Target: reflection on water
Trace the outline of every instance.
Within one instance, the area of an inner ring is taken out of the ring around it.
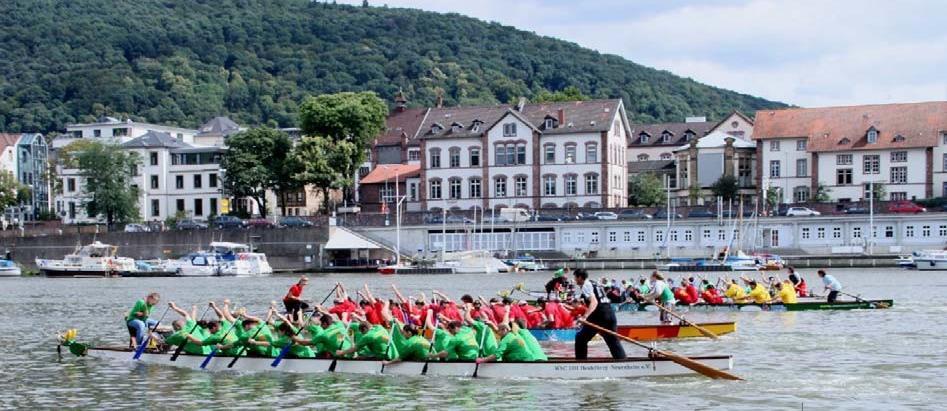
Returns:
[[[713,381],[698,377],[633,380],[606,380],[586,382],[514,379],[501,381],[416,377],[211,373],[86,358],[78,359],[67,353],[58,361],[53,340],[55,332],[72,326],[80,329],[80,340],[114,344],[128,344],[122,319],[134,301],[153,290],[183,306],[228,298],[254,312],[263,313],[271,300],[280,298],[295,278],[111,279],[52,280],[40,278],[0,279],[0,387],[0,409],[15,407],[97,409],[159,408],[218,408],[337,407],[469,409],[483,407],[514,409],[561,408],[617,409],[640,408],[753,408],[826,409],[839,407],[881,409],[894,405],[930,407],[947,402],[947,349],[941,340],[947,329],[942,320],[947,308],[947,277],[941,274],[862,269],[832,271],[846,287],[866,297],[888,297],[898,300],[891,310],[850,312],[734,313],[687,313],[691,321],[738,321],[738,332],[714,341],[698,339],[658,343],[660,347],[688,355],[727,353],[735,355],[735,373],[749,380],[744,383]],[[430,292],[433,287],[455,297],[465,293],[488,297],[521,281],[530,289],[541,289],[549,274],[533,273],[512,275],[384,277],[372,274],[315,276],[306,292],[308,298],[321,299],[338,280],[353,289],[369,283],[377,295],[388,295],[393,279],[404,293]],[[621,323],[655,323],[657,313],[623,313],[618,316]],[[555,343],[547,347],[551,354],[572,355],[570,343]],[[593,277],[637,278],[642,272],[592,273]],[[606,355],[605,344],[592,342],[592,355]],[[625,348],[631,355],[643,355],[642,349],[629,345]],[[815,276],[806,272],[809,283],[817,283]]]

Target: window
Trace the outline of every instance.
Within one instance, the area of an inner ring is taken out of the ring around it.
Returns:
[[[159,176],[157,175],[151,175],[150,178],[150,185],[151,189],[159,189]]]
[[[93,131],[93,136],[96,137],[101,137],[101,130],[97,129]]]
[[[585,187],[586,189],[585,194],[589,195],[592,194],[598,194],[599,188],[598,174],[593,173],[585,175]]]
[[[907,162],[907,152],[905,151],[894,151],[896,152],[891,152],[891,158],[890,160],[892,163],[897,162]]]
[[[203,214],[203,199],[199,198],[193,199],[194,203],[194,215],[197,216],[202,216]]]
[[[838,154],[840,155],[836,155],[836,161],[837,165],[851,165],[853,162],[853,156],[850,154]]]
[[[808,163],[807,159],[796,159],[796,177],[808,177]]]
[[[905,237],[914,237],[915,231],[915,229],[913,225],[910,225],[905,227]]]
[[[577,175],[565,175],[565,195],[569,196],[573,196],[577,195]]]
[[[893,184],[903,184],[907,183],[907,167],[902,166],[898,167],[891,167],[890,172],[890,182]]]
[[[907,200],[907,193],[905,192],[891,192],[890,195],[890,200],[893,201],[898,201]]]
[[[671,160],[672,158],[672,154],[670,153],[663,153],[660,155],[660,159],[663,160]]]
[[[645,144],[649,142],[649,135],[645,133],[641,133],[639,136],[641,145],[642,144]],[[945,140],[947,140],[947,137],[945,137]],[[944,143],[947,144],[947,142]]]
[[[159,217],[160,215],[160,200],[156,199],[152,199],[151,202],[151,216],[154,217]]]
[[[662,134],[662,143],[669,143],[671,138],[671,134],[669,132],[665,132],[663,133]]]
[[[807,227],[803,227],[801,230],[801,238],[804,239],[810,239],[810,228]]]
[[[411,161],[419,161],[420,159],[420,150],[409,150],[408,153],[408,160]]]
[[[69,202],[68,210],[68,214],[70,219],[75,219],[76,217],[76,204],[73,202]]]
[[[772,152],[776,152],[780,151],[780,141],[778,140],[772,140],[770,143],[770,151]]]
[[[867,135],[867,140],[868,144],[873,144],[877,142],[878,138],[878,131],[873,128],[872,128],[868,130]]]
[[[482,186],[480,178],[471,178],[469,181],[469,193],[471,198],[480,198],[482,195],[481,185]]]
[[[947,225],[939,225],[938,232],[939,236],[942,237],[947,237]]]
[[[623,234],[623,241],[626,242],[631,242],[631,232],[629,231],[624,231]]]
[[[516,146],[516,164],[523,165],[527,163],[526,158],[526,148],[525,144],[521,144]]]
[[[218,178],[216,173],[210,173],[208,176],[208,186],[212,188],[216,188],[218,185]]]
[[[548,176],[544,176],[543,179],[544,195],[549,196],[556,196],[556,177],[551,175]]]
[[[562,233],[562,242],[566,244],[568,244],[572,243],[572,233],[567,231]]]
[[[893,238],[894,236],[894,226],[885,226],[885,238]]]
[[[480,120],[474,120],[472,123],[471,130],[472,132],[476,132],[475,133],[480,131],[480,127],[482,123]]]
[[[655,233],[655,242],[663,242],[664,240],[664,234],[663,230],[656,230]]]
[[[852,237],[856,239],[858,238],[862,238],[862,231],[861,227],[853,227],[852,232]]]
[[[438,149],[431,149],[430,152],[430,168],[441,168],[440,150]]]
[[[218,213],[218,209],[217,198],[210,198],[209,201],[209,214],[212,215],[217,215]]]
[[[804,140],[797,140],[796,149],[798,151],[806,151],[807,147],[807,140],[802,139]]]
[[[517,134],[517,124],[515,123],[507,123],[503,125],[503,136],[506,137],[515,137]]]
[[[895,142],[903,142],[905,141],[905,137],[902,135],[899,134],[895,136],[893,140]]]
[[[823,227],[818,227],[817,230],[817,238],[820,239],[824,239],[825,237],[825,228]]]
[[[478,148],[472,148],[470,151],[470,155],[469,157],[470,167],[476,167],[480,166],[480,149]]]
[[[112,133],[113,137],[125,137],[129,135],[129,129],[127,128],[113,128]]]
[[[684,233],[684,241],[688,242],[693,241],[693,231],[691,230],[685,230]]]
[[[837,169],[836,173],[837,175],[837,180],[836,185],[851,185],[853,180],[853,170],[849,168],[844,169]]]
[[[608,236],[608,240],[610,243],[614,243],[617,242],[617,232],[613,231],[609,231]]]
[[[863,174],[880,174],[880,155],[865,155],[863,158]]]
[[[177,199],[176,202],[176,210],[181,212],[185,211],[185,200],[183,199]]]
[[[647,154],[640,154],[637,156],[637,160],[640,161],[648,161],[649,159],[649,155]],[[945,154],[945,164],[947,164],[947,154]],[[947,169],[947,167],[944,168]]]
[[[572,164],[576,162],[576,146],[574,145],[567,145],[565,148],[565,162],[568,164]]]
[[[799,186],[794,188],[793,193],[793,198],[794,202],[799,203],[803,203],[809,201],[810,195],[810,188],[807,186]]]
[[[149,155],[150,161],[150,165],[153,166],[157,166],[158,164],[158,153],[156,152],[150,152]]]
[[[554,164],[555,162],[555,146],[553,145],[546,145],[544,148],[544,163],[547,164]]]
[[[597,231],[593,231],[592,233],[591,231],[591,236],[590,243],[595,244],[599,243],[599,232]]]
[[[705,239],[709,240],[711,237],[711,231],[708,229],[704,229],[702,233],[702,237]]]
[[[451,148],[449,151],[449,167],[454,168],[460,167],[460,148]]]
[[[527,184],[527,176],[516,176],[515,179],[515,195],[518,197],[524,197],[528,195]]]
[[[780,161],[778,160],[771,160],[770,163],[770,177],[773,178],[779,178],[780,176]]]
[[[921,231],[921,236],[924,237],[930,237],[931,231],[931,227],[928,225],[923,225]]]
[[[193,177],[193,181],[194,187],[195,189],[202,188],[202,175],[200,174],[195,174]]]
[[[358,173],[360,178],[365,177],[370,171],[370,167],[368,166],[362,166],[361,168],[360,166]]]
[[[461,198],[462,193],[461,180],[458,178],[453,178],[449,180],[449,199],[457,199]]]
[[[718,240],[726,240],[726,232],[723,230],[718,229],[717,232],[718,236]]]
[[[544,121],[544,129],[552,129],[554,126],[554,120],[551,118],[546,118]]]
[[[640,229],[637,233],[637,241],[642,243],[645,242],[646,238],[645,231],[641,230]]]
[[[67,190],[68,192],[72,192],[76,191],[76,182],[75,178],[68,178],[67,181]]]
[[[669,234],[669,240],[672,242],[677,242],[678,240],[678,231],[676,230],[671,230]]]
[[[175,179],[175,185],[177,189],[183,189],[184,187],[184,178],[182,175],[178,175]]]
[[[597,144],[586,144],[586,163],[598,163],[598,155]]]
[[[832,235],[833,239],[841,239],[842,234],[841,229],[841,227],[833,227],[833,233]]]
[[[506,197],[507,193],[506,186],[506,182],[507,184],[506,178],[500,178],[495,179],[494,184],[495,197]]]
[[[507,144],[509,145],[506,145],[506,160],[505,160],[507,165],[515,165],[516,163],[516,159],[515,146],[511,144]]]
[[[506,155],[505,146],[501,145],[497,145],[495,148],[495,165],[501,166],[506,164]]]
[[[584,232],[580,232],[576,234],[576,238],[577,242],[581,244],[585,242],[585,236]]]
[[[431,180],[430,183],[430,199],[441,199],[442,192],[441,181],[439,180]]]
[[[409,197],[411,201],[417,201],[418,197],[418,187],[417,183],[411,183],[409,186]]]
[[[685,132],[685,141],[689,142],[693,139],[695,135],[693,132],[689,131]]]
[[[943,156],[943,171],[947,172],[947,154],[946,152]]]

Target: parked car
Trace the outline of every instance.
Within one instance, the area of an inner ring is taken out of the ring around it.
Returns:
[[[726,218],[730,218],[739,216],[738,210],[721,210],[721,217]],[[754,211],[752,210],[744,210],[742,217],[754,217]]]
[[[241,229],[247,227],[247,223],[243,220],[237,217],[224,215],[225,216],[219,216],[213,220],[213,224],[216,228],[221,229]]]
[[[665,221],[668,217],[668,213],[665,207],[657,211],[653,216],[654,219],[665,219]],[[671,216],[672,219],[682,219],[683,217],[681,214],[677,213],[672,213]]]
[[[536,221],[543,221],[552,222],[565,221],[573,218],[571,218],[566,216],[553,214],[543,214],[537,213],[536,217]]]
[[[193,230],[206,229],[209,227],[208,224],[191,219],[186,219],[178,221],[175,225],[176,230]]]
[[[844,208],[844,213],[847,214],[868,214],[869,212],[868,208],[867,208],[860,206],[852,206],[845,209]]]
[[[493,215],[491,216],[486,216],[482,219],[483,223],[488,224],[503,224],[511,222],[506,216],[500,215]]]
[[[688,218],[716,218],[717,214],[707,209],[695,209],[689,211],[687,215]]]
[[[134,224],[127,224],[124,229],[124,232],[133,233],[151,232],[151,230],[148,226],[141,224],[132,223]]]
[[[646,213],[641,209],[626,209],[617,214],[617,218],[621,220],[634,220],[651,219],[652,217],[651,215]]]
[[[786,212],[786,216],[818,216],[822,214],[817,211],[810,209],[806,207],[789,207]]]
[[[593,213],[584,212],[580,212],[576,214],[576,219],[579,220],[598,220],[598,217]]]
[[[254,218],[246,221],[247,227],[258,228],[275,228],[276,225],[268,219],[264,218]]]
[[[618,220],[618,214],[608,211],[601,211],[603,212],[598,212],[594,213],[594,216],[599,220]]]
[[[900,201],[897,201],[889,205],[888,210],[891,213],[918,213],[927,212],[926,208],[920,206],[910,201],[904,200]]]
[[[312,222],[297,216],[285,216],[280,218],[278,225],[279,227],[292,228],[308,228],[313,226]]]
[[[448,215],[446,219],[446,224],[463,224],[474,223],[474,221],[468,218],[460,216],[452,215]],[[441,215],[436,215],[432,214],[425,217],[424,222],[427,224],[444,224],[445,222]]]

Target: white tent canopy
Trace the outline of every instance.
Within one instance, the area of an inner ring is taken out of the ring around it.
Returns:
[[[327,250],[342,250],[365,249],[379,249],[383,247],[358,235],[344,228],[332,226],[330,229],[329,239],[324,248]]]

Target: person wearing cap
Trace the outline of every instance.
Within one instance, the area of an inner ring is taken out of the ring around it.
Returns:
[[[548,281],[545,285],[546,297],[549,298],[554,294],[558,294],[564,291],[567,286],[568,280],[566,276],[570,269],[566,267],[557,270],[554,274],[552,279]]]
[[[602,286],[589,279],[587,271],[583,269],[576,269],[573,275],[576,285],[580,287],[576,294],[576,298],[583,301],[588,308],[585,320],[590,323],[610,331],[617,332],[617,321],[614,312]],[[613,358],[622,359],[627,357],[619,340],[612,333],[603,333],[590,327],[582,326],[575,336],[575,359],[586,359],[588,342],[596,335],[600,335],[606,343]]]

